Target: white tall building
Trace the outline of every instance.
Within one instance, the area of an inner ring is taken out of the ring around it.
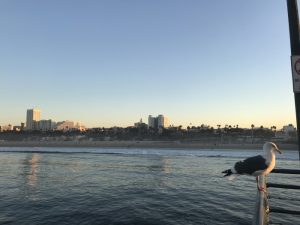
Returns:
[[[169,126],[169,122],[168,118],[162,115],[159,115],[157,118],[158,124],[158,128],[165,128]]]
[[[35,108],[31,109],[29,109],[27,110],[26,123],[26,130],[33,130],[34,128],[34,121],[36,121],[36,122],[40,120],[40,115],[41,113],[39,109]]]
[[[149,115],[148,120],[148,126],[152,128],[157,128],[157,118],[152,116],[153,115]]]
[[[169,126],[169,119],[166,117],[162,115],[158,115],[158,117],[154,117],[151,115],[149,115],[148,120],[148,126],[152,128],[158,129],[159,128],[165,128]]]

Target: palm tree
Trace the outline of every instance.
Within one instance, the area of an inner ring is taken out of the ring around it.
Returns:
[[[222,126],[219,124],[217,125],[218,129],[218,133],[220,136],[220,145],[222,142],[222,133],[220,127]]]
[[[276,126],[271,126],[271,131],[276,132]]]
[[[253,130],[255,126],[254,125],[254,124],[251,125],[252,133],[252,143],[253,145],[254,137],[254,130]]]
[[[273,132],[274,137],[276,134],[276,126],[272,125],[274,126],[271,126],[271,132]]]

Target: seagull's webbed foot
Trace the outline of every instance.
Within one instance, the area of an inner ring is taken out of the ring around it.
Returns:
[[[258,183],[258,177],[256,177],[257,187],[258,190],[262,192],[266,192],[266,189],[264,187],[260,187]]]
[[[263,187],[257,186],[258,190],[262,192],[266,192],[266,189]]]

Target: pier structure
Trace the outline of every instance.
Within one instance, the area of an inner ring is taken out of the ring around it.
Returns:
[[[297,128],[298,147],[299,155],[299,161],[300,159],[300,129],[299,131],[300,125],[300,35],[299,18],[298,11],[297,0],[287,0],[288,19],[289,25],[290,40],[291,56],[291,67],[293,83],[293,89],[294,93],[296,114]],[[300,186],[292,184],[268,183],[266,176],[258,176],[258,185],[264,188],[261,190],[257,189],[257,193],[255,209],[252,225],[270,225],[270,214],[276,213],[287,214],[296,216],[300,216],[300,211],[292,209],[288,209],[271,206],[269,205],[269,201],[268,188],[275,188],[300,190]],[[275,169],[271,172],[274,173],[289,174],[300,175],[300,170],[286,169]]]
[[[267,180],[266,176],[259,176],[258,179],[258,185],[264,188],[261,190],[257,189],[256,203],[255,208],[252,225],[271,225],[270,221],[275,222],[270,220],[270,214],[279,213],[283,214],[287,214],[295,216],[299,216],[299,220],[300,218],[300,211],[299,211],[292,209],[281,208],[276,206],[269,205],[269,201],[270,197],[268,193],[268,188],[275,188],[299,190],[300,192],[300,187],[299,185],[289,184],[271,183],[267,182]],[[296,175],[300,175],[300,170],[288,169],[275,169],[271,172],[273,173],[288,174]]]
[[[299,18],[298,11],[297,0],[287,0],[288,19],[289,23],[290,42],[291,54],[291,65],[293,81],[293,87],[295,102],[296,115],[297,127],[298,148],[299,154],[299,160],[300,158],[300,146],[299,142],[300,138],[300,130],[299,132],[300,124],[300,37]]]

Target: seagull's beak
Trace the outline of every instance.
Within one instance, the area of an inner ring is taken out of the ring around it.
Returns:
[[[282,154],[281,150],[280,150],[277,148],[274,149],[279,152],[281,154]]]

